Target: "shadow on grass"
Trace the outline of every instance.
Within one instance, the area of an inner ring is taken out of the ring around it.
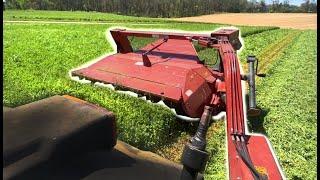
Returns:
[[[174,124],[171,128],[170,132],[171,132],[168,139],[166,139],[162,145],[168,145],[173,144],[177,142],[181,136],[183,134],[187,136],[193,136],[195,133],[198,127],[199,122],[188,122],[177,119],[176,120]]]
[[[267,133],[263,125],[265,118],[269,112],[271,110],[267,109],[262,109],[261,107],[257,106],[257,108],[261,109],[261,114],[257,117],[247,117],[248,121],[247,120],[248,124],[249,132],[260,133],[267,135]],[[247,107],[249,107],[248,102],[248,98],[249,98],[248,94],[246,94],[246,101]]]
[[[178,119],[176,119],[174,125],[170,127],[170,135],[159,144],[158,148],[153,149],[152,153],[153,152],[165,158],[177,163],[180,163],[181,159],[182,152],[185,146],[185,145],[195,133],[196,129],[197,129],[198,123],[194,122],[193,123],[182,121]]]

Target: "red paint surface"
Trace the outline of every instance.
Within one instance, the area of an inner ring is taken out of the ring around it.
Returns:
[[[245,133],[245,123],[244,119],[242,90],[240,72],[239,63],[231,44],[226,40],[221,42],[219,50],[223,57],[224,75],[225,79],[226,95],[227,130],[228,153],[229,169],[229,178],[233,180],[240,179],[248,180],[253,178],[251,172],[238,154],[235,147],[232,137],[234,133],[235,134],[248,137]],[[277,180],[282,179],[280,172],[276,164],[276,162],[273,156],[265,138],[260,136],[249,136],[249,140],[246,142],[249,156],[252,161],[254,166],[259,167],[265,169],[269,180]]]
[[[180,103],[186,114],[192,117],[199,117],[202,113],[204,105],[210,101],[213,91],[209,84],[215,81],[210,70],[199,63],[198,57],[196,52],[189,40],[168,39],[170,40],[147,55],[151,63],[151,67],[146,67],[142,65],[142,53],[158,44],[160,42],[155,42],[146,46],[139,51],[126,53],[119,53],[104,58],[89,67],[72,72],[72,74],[82,77],[85,77],[91,80],[123,86],[144,93],[149,93],[155,96],[163,98],[172,101],[176,103]]]

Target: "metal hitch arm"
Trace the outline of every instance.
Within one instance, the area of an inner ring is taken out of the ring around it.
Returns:
[[[151,63],[147,55],[147,54],[151,52],[155,49],[162,45],[163,44],[168,41],[168,36],[165,36],[162,42],[155,46],[149,50],[143,53],[142,55],[143,61],[143,65],[147,67],[151,67]]]

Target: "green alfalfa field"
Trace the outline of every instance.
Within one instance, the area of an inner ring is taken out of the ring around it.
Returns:
[[[58,94],[68,94],[88,101],[111,110],[116,114],[119,137],[122,140],[143,150],[150,150],[178,162],[183,143],[193,132],[197,125],[184,123],[177,121],[171,111],[161,106],[149,103],[139,99],[104,88],[94,86],[90,84],[81,84],[70,79],[68,75],[69,70],[107,53],[112,51],[111,45],[106,38],[106,30],[111,27],[119,25],[130,28],[168,29],[192,31],[209,31],[226,25],[202,23],[191,23],[173,22],[167,19],[141,18],[90,12],[22,11],[4,11],[3,90],[3,105],[12,107],[24,104]],[[244,41],[244,47],[239,56],[245,70],[245,59],[248,54],[255,54],[260,60],[261,67],[260,71],[267,74],[266,78],[257,80],[257,103],[264,110],[263,117],[248,121],[251,131],[265,134],[271,141],[287,179],[313,179],[317,178],[316,167],[317,126],[316,93],[316,51],[317,47],[316,42],[317,33],[313,30],[302,30],[281,29],[274,27],[256,27],[240,26],[239,28]],[[221,120],[212,123],[208,138],[208,151],[212,154],[205,170],[205,179],[225,179],[226,175],[225,155],[225,122]],[[200,55],[207,59],[208,53],[203,51]],[[24,21],[39,21],[37,22],[10,22],[15,20]],[[86,23],[69,23],[78,21]]]

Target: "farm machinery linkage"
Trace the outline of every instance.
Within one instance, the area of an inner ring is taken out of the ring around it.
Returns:
[[[269,142],[265,136],[246,133],[244,104],[242,80],[248,82],[249,88],[249,106],[247,112],[248,116],[259,116],[260,110],[256,107],[255,96],[255,75],[265,76],[256,72],[255,67],[256,57],[248,56],[247,61],[249,65],[249,74],[240,74],[240,67],[236,52],[242,47],[239,37],[239,31],[234,29],[221,29],[210,34],[196,34],[138,31],[121,29],[114,29],[110,31],[117,47],[117,53],[106,57],[87,67],[72,71],[72,75],[87,79],[93,82],[99,82],[116,85],[122,89],[129,90],[153,99],[162,100],[168,107],[174,107],[178,114],[200,119],[198,130],[196,134],[185,147],[182,159],[185,171],[182,175],[187,179],[196,177],[197,172],[203,171],[209,154],[205,151],[206,143],[206,133],[212,116],[226,110],[227,129],[228,165],[230,179],[284,179],[283,174],[275,157]],[[193,42],[205,48],[212,48],[217,50],[221,61],[219,67],[214,69],[207,66],[200,60],[194,47]],[[157,38],[156,41],[134,52],[128,36],[153,38]]]

